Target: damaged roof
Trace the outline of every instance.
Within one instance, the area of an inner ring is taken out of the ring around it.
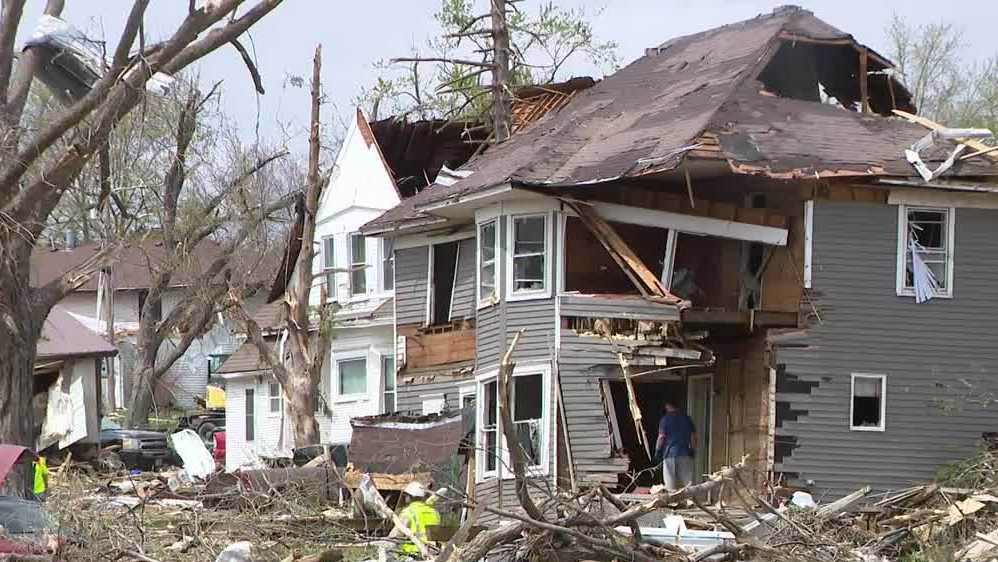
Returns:
[[[353,429],[349,451],[349,460],[358,470],[377,473],[398,474],[429,471],[434,473],[445,471],[458,455],[461,442],[465,434],[461,412],[450,412],[423,416],[404,416],[396,414],[351,418],[351,425]]]
[[[102,336],[88,329],[68,312],[60,306],[55,306],[51,310],[45,320],[40,337],[37,344],[37,360],[49,360],[76,357],[104,357],[116,355],[118,350]]]
[[[887,72],[892,63],[807,11],[790,5],[753,19],[670,40],[589,89],[579,92],[560,111],[553,111],[502,144],[494,146],[464,167],[473,174],[447,187],[436,183],[365,226],[364,231],[377,232],[434,221],[421,207],[506,184],[539,187],[590,184],[659,173],[675,169],[706,133],[719,138],[719,157],[729,162],[733,172],[809,178],[843,176],[914,175],[902,151],[928,132],[924,127],[888,117],[892,108],[914,111],[908,91]],[[783,62],[781,57],[814,57],[818,45],[825,50],[801,66],[811,77],[814,102],[778,96],[766,82],[793,82],[797,77],[760,75],[770,61]],[[861,113],[820,101],[820,90],[849,107],[861,100],[859,73],[864,52],[868,73],[868,100],[872,113]],[[958,173],[998,174],[996,167],[967,162]]]

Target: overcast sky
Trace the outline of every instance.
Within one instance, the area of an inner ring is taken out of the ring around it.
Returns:
[[[287,0],[253,30],[246,46],[255,50],[267,93],[262,96],[255,95],[250,78],[234,49],[224,48],[204,60],[198,69],[204,82],[223,80],[224,109],[235,119],[246,142],[254,141],[258,122],[260,138],[272,143],[305,144],[308,107],[308,90],[291,86],[288,76],[309,76],[312,52],[318,42],[324,46],[323,84],[331,102],[323,120],[341,119],[352,110],[351,103],[362,87],[372,84],[377,73],[371,65],[380,59],[409,54],[413,45],[422,45],[437,29],[432,16],[441,0]],[[786,2],[753,0],[553,0],[567,7],[582,7],[595,14],[591,19],[599,39],[617,41],[623,64],[640,56],[646,47],[660,44],[670,37],[692,33],[767,12]],[[884,30],[895,11],[916,24],[946,18],[963,30],[969,58],[981,59],[998,51],[994,35],[998,12],[996,0],[968,0],[949,10],[939,0],[800,0],[800,5],[887,55]],[[92,33],[102,33],[115,42],[132,1],[128,0],[68,0],[64,18]],[[186,0],[154,0],[147,16],[148,33],[156,39],[174,30],[186,12]],[[31,30],[45,0],[29,0],[21,33]],[[593,74],[599,71],[582,63],[569,68],[567,74]],[[527,0],[524,5],[529,11],[546,0]]]

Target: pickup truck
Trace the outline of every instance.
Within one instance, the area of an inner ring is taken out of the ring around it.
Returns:
[[[127,469],[138,468],[144,470],[151,470],[168,464],[178,464],[176,455],[168,445],[166,433],[152,430],[138,430],[115,428],[107,428],[100,431],[100,447],[119,446],[117,454]]]
[[[188,415],[182,416],[178,419],[178,430],[187,429],[191,429],[196,432],[206,445],[212,446],[214,441],[213,436],[215,432],[225,430],[225,409],[208,409],[200,412]]]

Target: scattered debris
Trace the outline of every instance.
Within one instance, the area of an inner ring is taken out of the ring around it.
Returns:
[[[215,461],[200,437],[192,429],[185,429],[171,435],[170,439],[174,449],[183,461],[184,470],[189,477],[205,480],[215,472]]]

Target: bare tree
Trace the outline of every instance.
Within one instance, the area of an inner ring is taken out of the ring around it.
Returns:
[[[154,74],[176,75],[193,63],[232,41],[281,4],[281,0],[260,0],[240,15],[235,13],[245,0],[215,0],[198,9],[192,0],[190,11],[168,39],[148,46],[140,39],[138,53],[131,54],[142,33],[144,18],[150,0],[135,0],[108,64],[84,94],[60,107],[43,125],[27,136],[24,107],[31,85],[45,61],[46,50],[32,47],[21,53],[15,69],[14,43],[26,0],[4,0],[0,17],[0,233],[0,395],[4,399],[0,414],[0,441],[31,446],[35,439],[33,413],[30,404],[33,391],[33,368],[41,327],[52,306],[89,279],[102,260],[114,251],[112,246],[74,270],[43,287],[31,288],[29,262],[33,247],[52,212],[98,150],[106,145],[114,127],[146,97],[146,84]],[[28,491],[27,473],[23,471],[8,480],[7,486],[22,494]],[[45,9],[47,15],[60,16],[64,1],[49,0]]]
[[[998,128],[998,53],[983,61],[969,62],[965,61],[966,47],[962,32],[957,26],[945,21],[916,26],[895,14],[886,31],[890,48],[890,52],[912,93],[920,114],[947,125],[955,127],[979,127]]]
[[[314,312],[309,305],[314,282],[313,263],[316,253],[314,241],[320,196],[329,179],[329,173],[320,170],[321,136],[320,109],[322,98],[320,79],[321,63],[321,46],[317,46],[314,54],[311,87],[311,106],[308,168],[304,193],[299,203],[300,225],[300,250],[293,268],[294,276],[285,294],[285,329],[288,335],[288,361],[281,357],[243,306],[241,296],[230,290],[230,298],[246,329],[249,341],[253,343],[279,383],[285,396],[295,445],[299,447],[320,443],[320,435],[314,412],[319,402],[318,389],[325,360],[330,349],[333,306],[321,304]],[[319,303],[326,303],[324,287],[321,291]]]
[[[382,72],[375,84],[361,93],[357,103],[367,106],[369,114],[376,120],[381,113],[412,114],[422,118],[444,118],[476,121],[499,118],[500,124],[506,121],[505,115],[495,115],[496,108],[509,105],[516,87],[555,81],[569,60],[581,58],[611,71],[617,67],[617,43],[598,41],[588,20],[592,14],[583,9],[566,9],[549,2],[541,2],[536,11],[518,7],[524,0],[487,0],[489,8],[476,14],[476,2],[468,0],[442,0],[440,10],[434,15],[441,28],[439,37],[429,40],[426,55],[414,48],[414,56],[392,59],[393,64],[405,64],[404,70],[381,63]]]
[[[273,202],[262,201],[250,208],[232,209],[227,213],[219,212],[227,202],[236,205],[246,200],[243,185],[268,164],[286,155],[286,151],[276,152],[259,160],[220,188],[196,197],[187,196],[191,181],[190,149],[198,131],[198,115],[214,94],[214,89],[203,97],[193,87],[188,93],[177,118],[175,153],[157,195],[162,209],[159,229],[152,235],[162,243],[156,255],[145,256],[154,280],[142,305],[137,343],[138,360],[133,373],[126,425],[136,427],[146,422],[153,404],[154,391],[164,375],[188,350],[193,343],[214,325],[219,314],[227,309],[229,285],[237,284],[244,298],[263,288],[264,282],[250,273],[258,261],[250,258],[253,231],[294,202],[295,195],[287,194]],[[169,289],[177,284],[178,277],[183,277],[178,303],[168,310],[163,301]],[[216,242],[216,236],[227,224],[235,228],[222,242]]]

